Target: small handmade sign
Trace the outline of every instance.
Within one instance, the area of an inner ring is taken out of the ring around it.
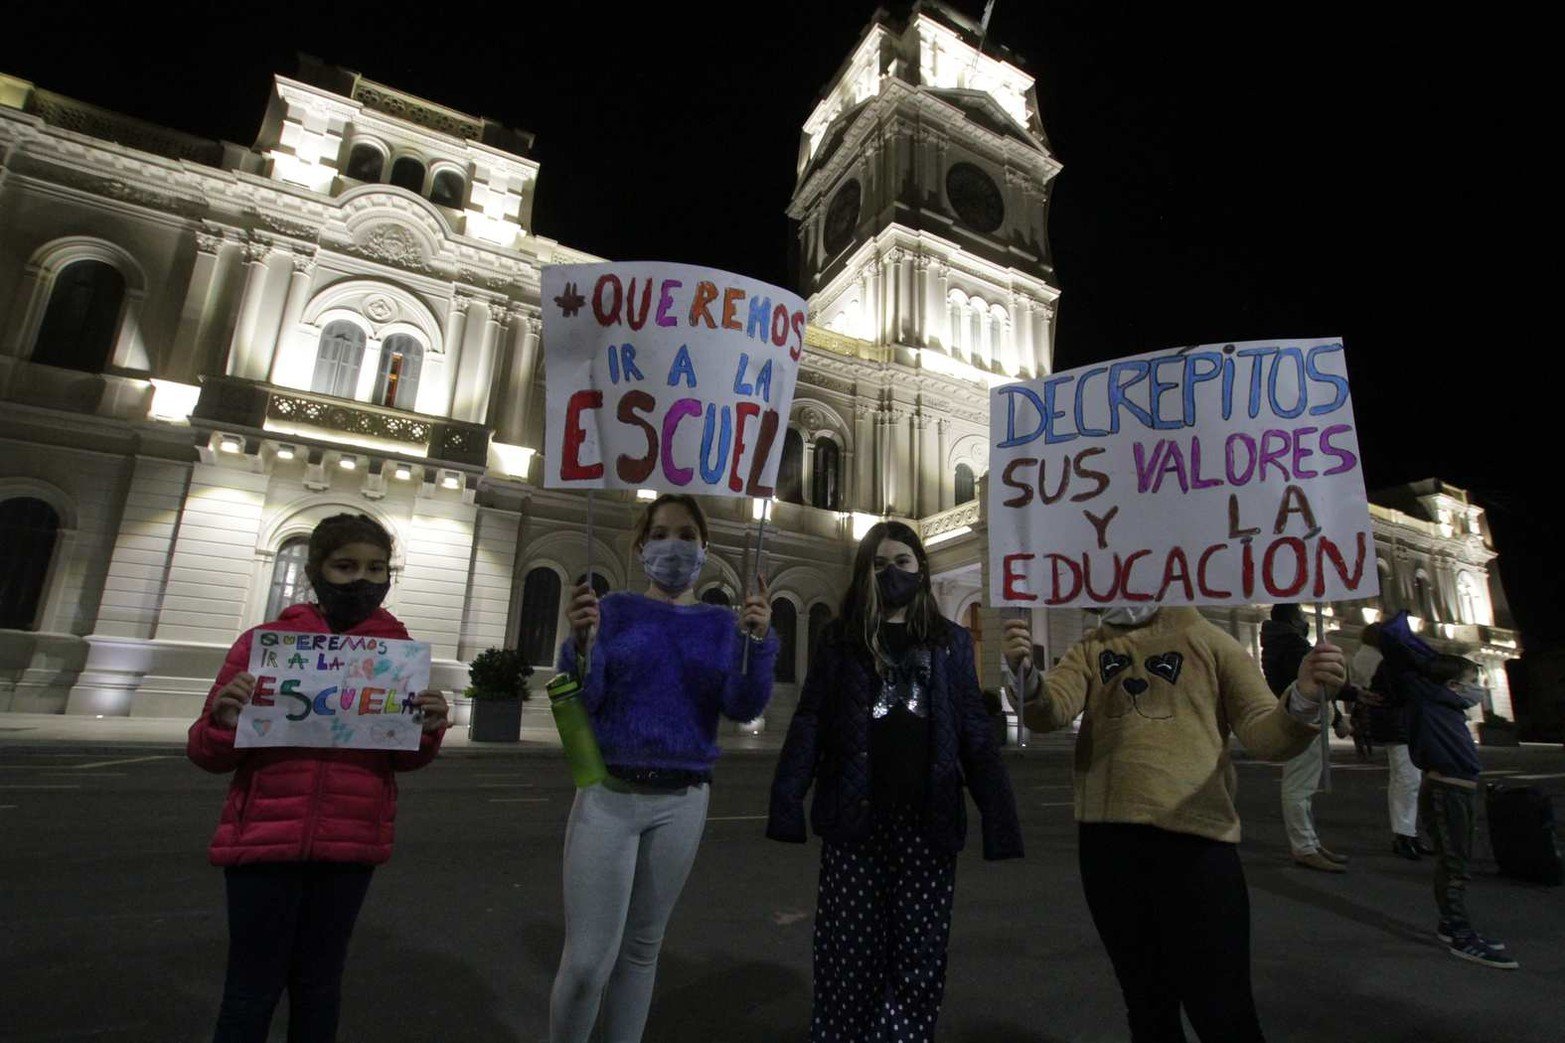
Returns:
[[[401,750],[417,750],[422,730],[422,715],[412,700],[428,686],[431,660],[429,643],[354,635],[259,630],[253,643],[248,671],[257,678],[252,698],[239,714],[235,747],[296,747]]]

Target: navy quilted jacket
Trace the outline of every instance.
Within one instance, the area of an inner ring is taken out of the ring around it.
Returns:
[[[810,820],[818,836],[833,843],[851,843],[867,838],[872,824],[869,745],[870,711],[880,683],[868,651],[844,638],[839,621],[833,621],[822,634],[782,751],[772,785],[767,837],[800,844],[807,840],[803,807],[805,793],[815,784]],[[1015,800],[978,687],[971,638],[966,630],[948,621],[949,638],[934,649],[930,697],[930,773],[924,824],[929,841],[939,850],[953,855],[964,846],[968,824],[962,786],[967,785],[981,814],[984,859],[996,860],[1023,856],[1023,847]]]

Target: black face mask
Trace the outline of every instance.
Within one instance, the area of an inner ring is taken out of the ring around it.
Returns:
[[[906,606],[913,600],[921,586],[921,572],[910,572],[889,564],[876,575],[879,597],[882,604],[892,609],[898,609]]]
[[[321,580],[313,584],[321,609],[333,631],[344,632],[364,621],[380,606],[389,591],[390,581],[375,583],[366,579],[360,579],[344,584],[335,584]]]

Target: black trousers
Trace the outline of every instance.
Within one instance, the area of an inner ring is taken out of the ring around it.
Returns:
[[[943,997],[954,883],[955,857],[932,850],[919,825],[917,812],[905,807],[878,813],[870,836],[860,845],[823,844],[814,939],[814,990],[810,1039],[814,1043],[924,1043],[932,1040]]]
[[[1235,845],[1142,825],[1085,822],[1079,826],[1079,861],[1086,899],[1097,929],[1114,966],[1128,1010],[1134,1043],[1185,1043],[1180,1016],[1181,1006],[1203,1043],[1257,1043],[1263,1039],[1251,991],[1248,893]]]
[[[1420,812],[1435,849],[1434,892],[1441,919],[1446,921],[1457,936],[1471,932],[1466,903],[1466,888],[1471,879],[1470,867],[1477,818],[1477,792],[1475,788],[1466,787],[1425,776],[1420,793]]]
[[[285,987],[289,996],[288,1043],[328,1043],[335,1039],[340,1005],[341,983],[350,937],[371,879],[373,866],[347,863],[314,862],[236,866],[225,869],[230,943],[223,998],[213,1043],[265,1043],[275,1008]]]

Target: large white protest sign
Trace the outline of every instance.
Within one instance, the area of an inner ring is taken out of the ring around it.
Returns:
[[[712,269],[672,263],[636,262],[546,266],[542,274],[547,413],[544,486],[562,488],[645,488],[702,495],[772,497],[804,336],[807,309],[797,294],[754,280]]]
[[[992,389],[988,521],[992,605],[1031,607],[1161,604],[1212,605],[1363,599],[1379,593],[1374,547],[1343,348],[1337,339],[1222,344],[1150,353]]]
[[[250,702],[242,709],[236,728],[235,747],[314,747],[392,750],[417,750],[422,732],[422,719],[412,700],[429,684],[430,648],[429,643],[352,635],[258,630],[253,641],[249,671],[257,679]]]

